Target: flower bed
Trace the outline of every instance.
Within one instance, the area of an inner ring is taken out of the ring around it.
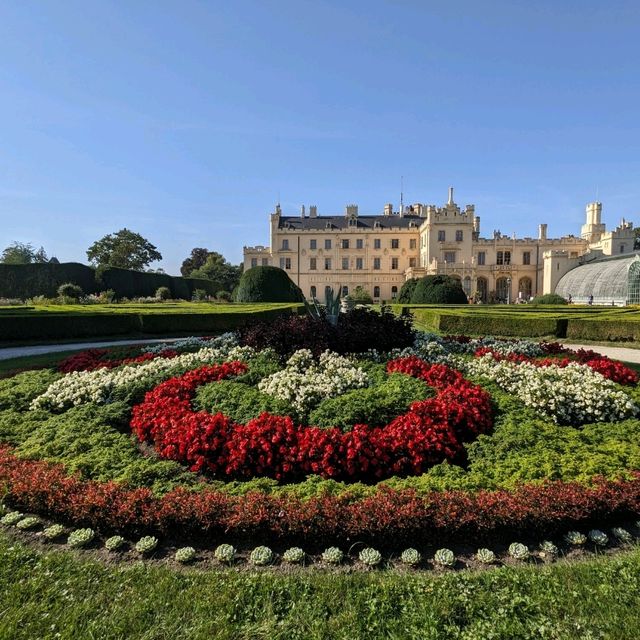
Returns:
[[[510,542],[525,536],[551,537],[575,529],[600,529],[640,516],[640,427],[636,419],[639,394],[635,372],[614,361],[544,343],[420,335],[407,347],[405,329],[396,349],[348,354],[342,343],[343,355],[291,350],[292,341],[283,342],[282,353],[246,346],[229,334],[209,341],[187,340],[167,348],[128,354],[115,365],[63,374],[45,371],[28,373],[0,382],[0,444],[0,483],[11,508],[60,520],[72,527],[93,527],[101,535],[180,537],[182,542],[213,539],[250,545],[297,544],[304,548],[360,542],[384,548],[402,543],[447,544],[480,540]],[[271,339],[277,347],[284,338],[284,329]]]

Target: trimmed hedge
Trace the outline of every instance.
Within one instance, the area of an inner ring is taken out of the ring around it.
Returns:
[[[0,340],[9,341],[39,339],[60,339],[115,335],[148,334],[215,333],[237,329],[244,325],[249,319],[251,322],[272,320],[282,314],[294,313],[300,310],[293,308],[260,310],[250,313],[237,313],[231,306],[228,312],[210,313],[161,313],[155,314],[133,313],[85,313],[81,314],[63,313],[44,313],[40,315],[26,315],[0,314]]]
[[[579,318],[568,320],[566,337],[572,339],[602,341],[636,341],[640,340],[640,322],[631,320],[614,320],[588,319]]]
[[[176,277],[163,274],[140,272],[116,268],[108,268],[99,272],[91,267],[78,263],[36,263],[22,265],[0,264],[0,297],[9,298],[25,299],[40,295],[50,298],[56,297],[59,286],[66,283],[78,284],[86,294],[95,293],[108,289],[114,290],[117,298],[128,297],[153,296],[159,287],[165,286],[169,288],[173,298],[191,299],[194,290],[202,289],[212,296],[223,287],[218,282],[200,279]]]
[[[429,275],[420,279],[415,286],[411,298],[411,302],[415,304],[464,304],[468,302],[467,297],[463,290],[459,280],[445,275]]]
[[[242,274],[235,297],[236,302],[304,302],[304,297],[299,287],[291,280],[286,272],[278,267],[266,266],[258,266],[249,269]]]

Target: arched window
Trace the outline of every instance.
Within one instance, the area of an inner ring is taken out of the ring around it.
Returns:
[[[311,286],[310,289],[310,295],[312,299],[315,299],[316,297],[316,286]]]
[[[379,298],[380,296],[380,287],[378,286],[374,286],[373,293],[373,297],[375,298]]]
[[[478,277],[476,283],[476,298],[480,300],[481,302],[486,303],[487,301],[487,293],[488,287],[486,278]]]
[[[328,300],[330,295],[331,295],[332,289],[332,287],[328,285],[326,286],[325,287],[325,301],[327,301]]]
[[[348,296],[349,292],[349,287],[347,286],[343,286],[342,289],[342,297],[344,297]]]
[[[471,296],[471,280],[470,276],[466,276],[463,280],[462,282],[462,286],[466,296],[469,297]]]
[[[510,283],[507,277],[499,277],[496,282],[496,296],[498,302],[505,303],[510,301],[509,288]]]
[[[392,299],[396,299],[397,298],[398,290],[397,286],[392,286],[391,291],[391,295]]]
[[[518,297],[521,299],[528,300],[532,293],[532,281],[529,277],[524,277],[519,280],[518,289]]]

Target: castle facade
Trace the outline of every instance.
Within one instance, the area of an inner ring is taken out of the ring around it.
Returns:
[[[490,237],[481,237],[480,222],[473,204],[461,208],[455,201],[450,187],[448,201],[440,207],[418,203],[394,211],[393,205],[386,204],[381,215],[360,215],[356,204],[347,205],[343,215],[318,216],[317,207],[302,208],[299,216],[283,216],[279,204],[270,216],[270,246],[244,247],[244,269],[264,265],[277,266],[285,270],[307,297],[324,300],[326,290],[341,287],[343,296],[360,286],[369,292],[376,302],[395,300],[405,280],[432,274],[445,274],[458,279],[469,299],[484,302],[518,302],[543,293],[552,293],[562,276],[582,261],[587,254],[596,257],[630,252],[634,249],[635,231],[632,223],[623,221],[615,231],[608,232],[601,220],[602,204],[598,202],[587,204],[586,219],[579,236],[547,237],[547,224],[539,224],[537,237],[518,238],[494,231]]]

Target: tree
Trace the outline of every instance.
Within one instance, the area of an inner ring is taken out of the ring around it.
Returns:
[[[32,245],[28,243],[23,243],[16,241],[5,248],[0,259],[0,262],[7,264],[28,264],[33,263],[36,255]]]
[[[242,265],[237,266],[230,263],[219,253],[214,252],[208,252],[206,260],[199,268],[193,270],[189,273],[189,277],[211,280],[220,284],[222,289],[231,292],[239,283],[242,272]],[[180,271],[184,274],[182,267]]]
[[[34,253],[33,258],[33,262],[38,263],[45,263],[49,262],[49,259],[46,252],[42,246]]]
[[[190,256],[183,261],[180,271],[183,277],[190,277],[192,272],[204,266],[212,252],[205,248],[194,248],[191,252]]]
[[[141,271],[152,262],[162,259],[162,255],[158,252],[156,247],[139,234],[125,228],[115,233],[107,235],[92,244],[87,251],[87,256],[90,262],[99,267],[116,267]]]
[[[243,273],[237,291],[236,302],[301,302],[305,299],[298,286],[292,281],[284,270],[270,266],[256,266]]]

